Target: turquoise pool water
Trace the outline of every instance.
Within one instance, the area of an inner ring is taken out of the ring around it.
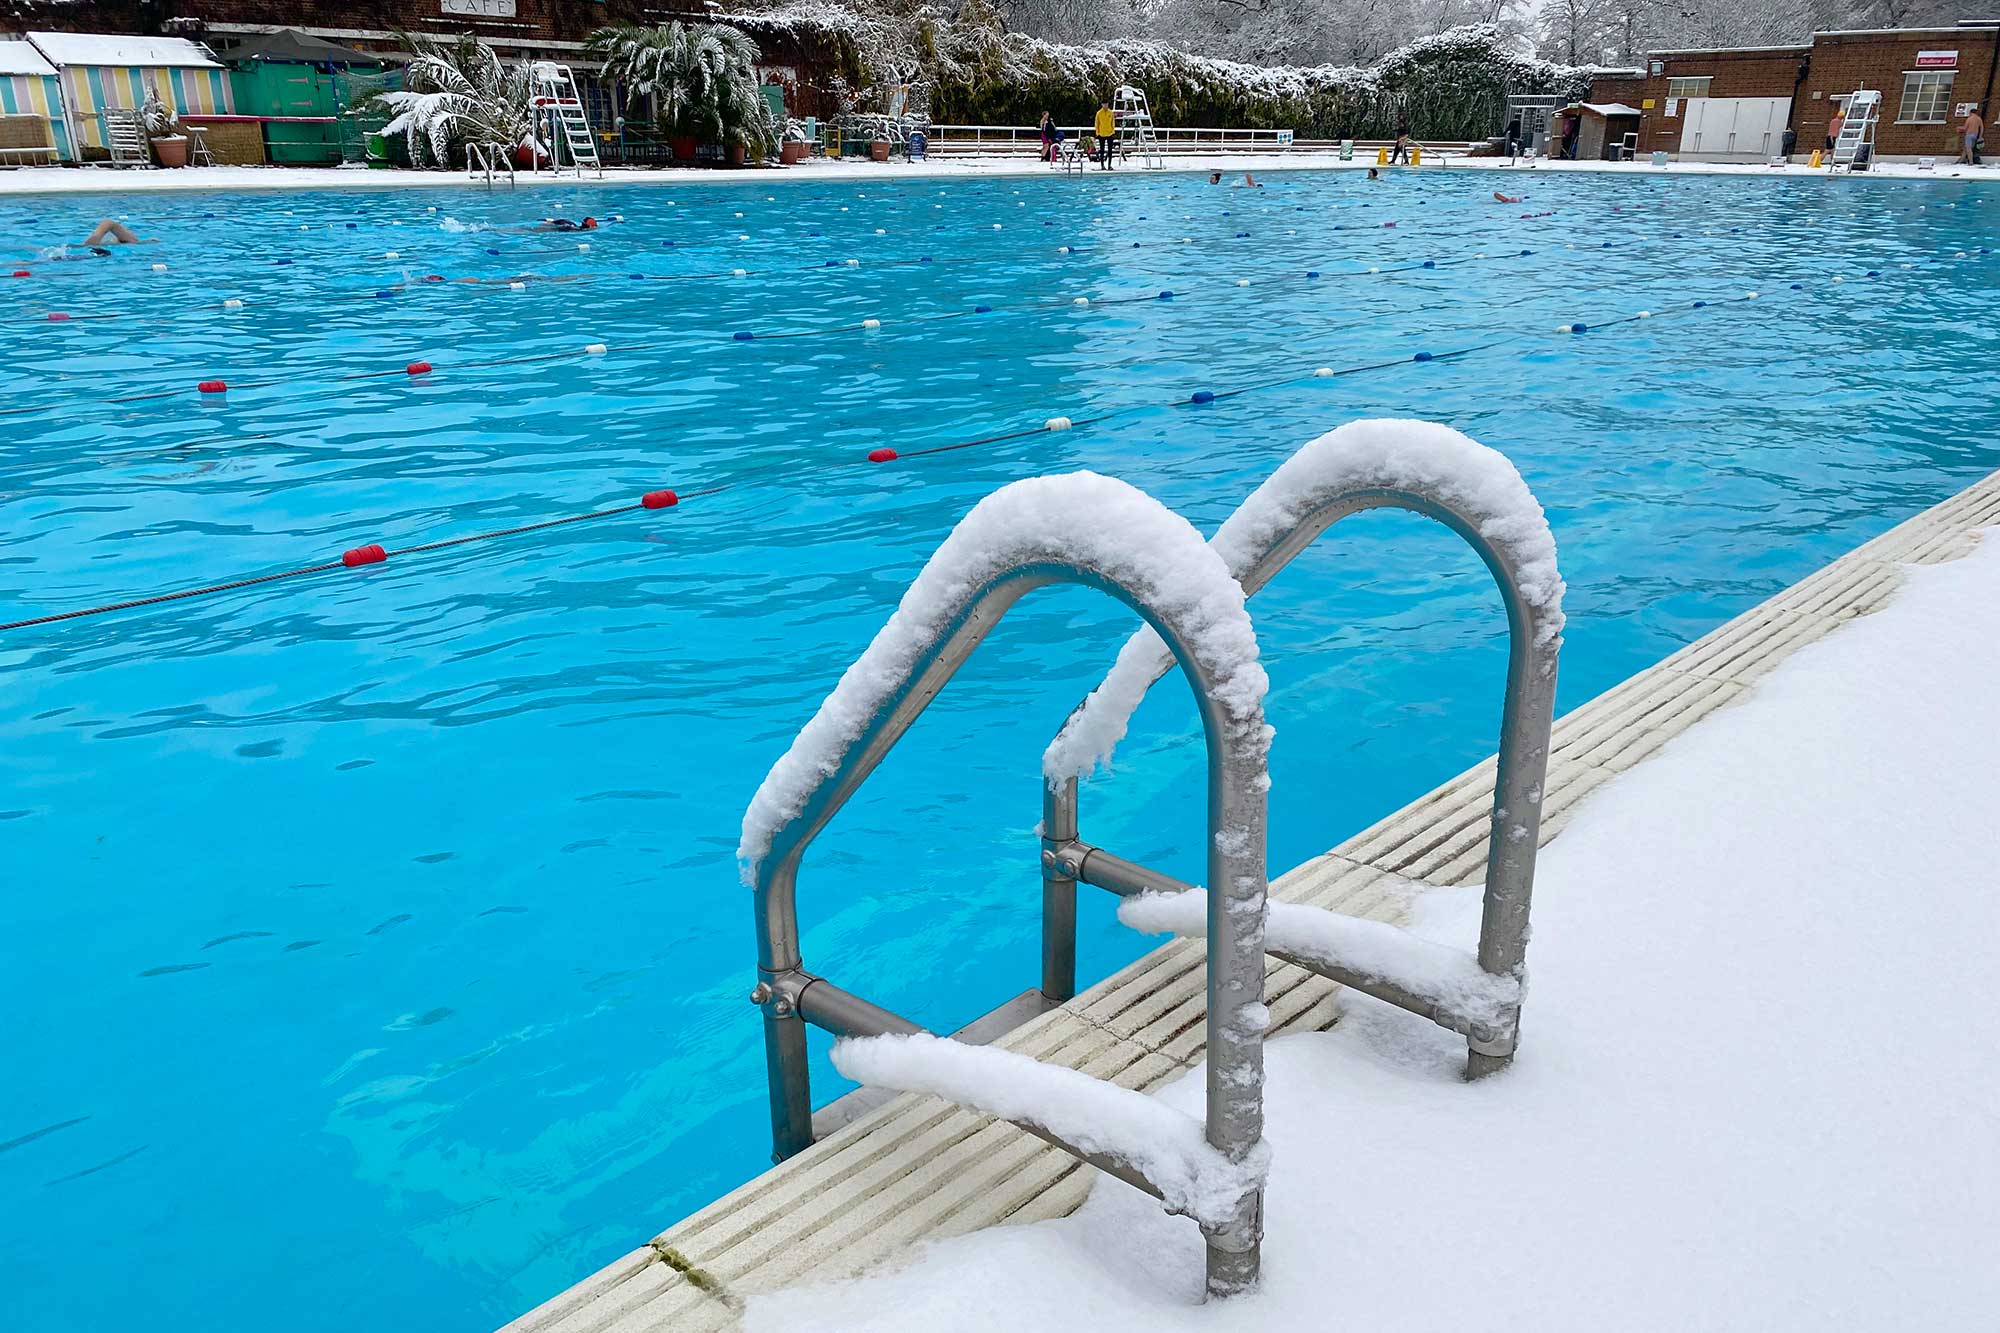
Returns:
[[[1122,172],[1114,177],[177,196],[124,201],[126,220],[163,243],[89,262],[41,263],[38,248],[82,236],[110,199],[0,199],[0,243],[32,276],[0,280],[0,621],[313,564],[370,541],[398,548],[681,492],[683,503],[132,611],[0,633],[0,811],[9,941],[0,977],[0,1275],[14,1329],[483,1329],[517,1313],[761,1169],[768,1150],[748,902],[731,856],[748,795],[959,514],[1007,479],[1084,466],[1126,477],[1210,528],[1293,447],[1363,414],[1445,420],[1513,456],[1552,515],[1572,593],[1561,702],[1571,707],[2000,462],[1992,247],[2000,196],[1969,183],[1630,176],[1285,174],[1256,191]],[[1035,982],[1037,756],[1130,627],[1114,607],[1074,591],[1024,604],[815,848],[801,884],[807,959],[855,991],[944,1030]],[[1497,723],[1504,630],[1487,576],[1442,528],[1383,513],[1345,523],[1255,604],[1274,687],[1273,869],[1314,854],[1489,752]],[[1200,748],[1185,697],[1166,686],[1084,806],[1090,837],[1182,875],[1199,874]],[[1081,971],[1098,977],[1146,947],[1086,896]],[[863,460],[1110,412],[1100,424],[871,466]],[[511,231],[556,207],[622,220],[584,238]],[[1192,393],[1379,363],[1192,406]]]

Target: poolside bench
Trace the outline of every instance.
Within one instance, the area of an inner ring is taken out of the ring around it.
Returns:
[[[18,166],[56,163],[59,159],[51,124],[47,117],[34,114],[0,114],[0,166]]]

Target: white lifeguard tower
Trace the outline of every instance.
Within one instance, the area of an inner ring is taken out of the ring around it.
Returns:
[[[1874,159],[1876,134],[1881,102],[1881,92],[1860,88],[1848,97],[1841,132],[1835,139],[1829,173],[1869,169]]]
[[[530,68],[532,106],[536,115],[538,133],[545,130],[550,169],[557,175],[573,170],[580,179],[586,169],[596,171],[601,179],[603,173],[594,133],[569,66],[547,61],[535,61]]]
[[[1163,169],[1164,161],[1144,90],[1130,85],[1121,85],[1115,90],[1112,108],[1120,141],[1128,155],[1136,151],[1146,169]]]

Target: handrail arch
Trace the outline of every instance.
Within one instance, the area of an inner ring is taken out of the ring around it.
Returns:
[[[1456,532],[1480,556],[1499,588],[1508,618],[1510,643],[1477,962],[1490,975],[1519,977],[1524,961],[1563,622],[1555,549],[1539,505],[1505,457],[1444,426],[1411,421],[1356,421],[1320,437],[1299,450],[1244,502],[1210,540],[1250,597],[1339,520],[1370,509],[1399,508],[1436,520]],[[1075,883],[1095,870],[1115,892],[1182,887],[1082,842],[1078,838],[1077,780],[1121,738],[1133,707],[1166,672],[1148,629],[1129,639],[1103,684],[1074,709],[1045,754],[1043,991],[1054,999],[1068,998],[1075,989]],[[1518,1041],[1519,1003],[1502,1029],[1468,1030],[1468,1076],[1478,1077],[1506,1066]],[[1385,999],[1427,1013],[1425,1004],[1380,977],[1337,977]]]
[[[796,911],[796,877],[806,849],[1012,606],[1035,588],[1066,582],[1096,588],[1137,611],[1194,688],[1208,749],[1208,882],[1217,887],[1209,911],[1206,1140],[1236,1163],[1244,1161],[1262,1141],[1262,1023],[1267,729],[1262,714],[1264,679],[1242,594],[1216,553],[1187,522],[1124,482],[1084,473],[1014,483],[983,500],[931,558],[896,612],[764,781],[745,818],[741,855],[755,898],[759,983],[752,997],[763,1013],[775,1160],[789,1157],[814,1141],[805,1027],[808,1021],[842,1036],[874,1036],[922,1029],[804,970]],[[1232,1224],[1207,1231],[1211,1292],[1239,1291],[1257,1276],[1262,1190],[1244,1198]],[[1071,1151],[1157,1194],[1143,1178],[1064,1143]]]

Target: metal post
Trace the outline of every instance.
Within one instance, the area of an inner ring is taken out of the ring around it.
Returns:
[[[1059,862],[1054,848],[1077,839],[1077,783],[1073,777],[1056,784],[1043,783],[1042,874],[1043,881],[1042,956],[1041,992],[1049,1001],[1060,1002],[1074,997],[1076,984],[1076,880]]]
[[[772,1162],[780,1162],[810,1146],[813,1140],[809,1067],[805,1023],[788,1000],[763,1005],[764,1040],[773,1142]]]

